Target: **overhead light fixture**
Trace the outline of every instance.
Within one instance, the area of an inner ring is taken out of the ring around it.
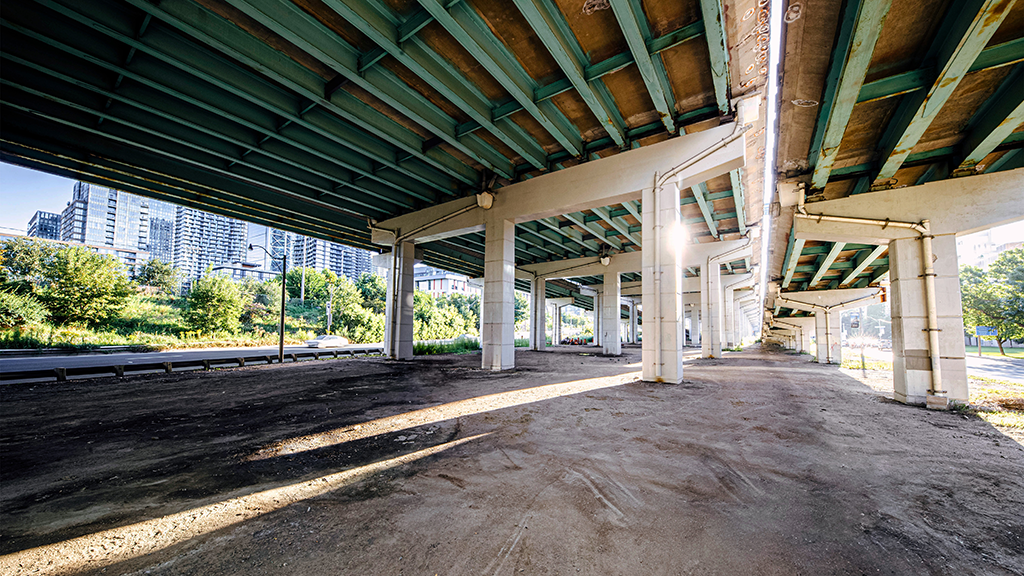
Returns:
[[[602,256],[600,259],[600,263],[605,266],[608,266],[610,263],[610,257],[608,256]]]

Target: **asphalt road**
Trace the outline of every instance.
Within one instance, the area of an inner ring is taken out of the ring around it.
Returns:
[[[1024,360],[1009,358],[997,358],[989,356],[979,357],[975,354],[971,354],[969,350],[966,356],[968,375],[979,376],[1004,380],[1009,380],[1024,385]],[[871,359],[892,362],[892,353],[871,348],[864,348],[865,359]],[[860,355],[860,349],[843,349],[844,358],[858,359]]]
[[[278,356],[278,346],[269,347],[221,348],[186,350],[170,350],[159,352],[136,353],[84,354],[61,356],[33,356],[17,358],[0,358],[0,372],[50,369],[59,367],[66,368],[94,367],[99,366],[142,364],[224,358],[231,358],[237,356],[256,356],[263,355]],[[292,345],[284,348],[286,354],[314,350],[304,345]],[[366,345],[351,345],[337,348],[339,350],[348,348],[363,349]],[[319,348],[323,352],[330,352],[336,348]]]

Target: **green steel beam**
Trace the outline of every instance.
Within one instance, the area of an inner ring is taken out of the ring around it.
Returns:
[[[571,222],[586,230],[592,234],[602,242],[618,250],[622,249],[622,243],[615,238],[606,236],[607,230],[595,223],[587,223],[584,219],[584,215],[580,212],[569,213],[564,215]]]
[[[859,94],[879,36],[888,14],[892,0],[849,0],[846,4],[836,48],[833,52],[825,94],[820,109],[808,164],[814,168],[812,179],[812,189],[822,189],[826,185]]]
[[[564,251],[573,253],[577,256],[583,256],[584,252],[578,247],[571,242],[567,242],[568,237],[560,233],[550,229],[538,222],[525,222],[517,225],[522,228],[529,231],[549,243],[557,246]]]
[[[630,241],[636,246],[640,248],[641,242],[633,236],[629,229],[629,225],[619,218],[611,217],[610,210],[606,207],[598,207],[590,210],[598,215],[601,219],[613,227],[613,229]]]
[[[364,132],[355,131],[334,120],[323,121],[332,117],[328,115],[313,117],[313,112],[301,118],[292,111],[295,107],[293,102],[272,101],[255,96],[252,92],[266,85],[265,95],[274,92],[290,99],[263,79],[210,55],[208,50],[191,44],[178,36],[171,36],[156,28],[146,36],[146,46],[126,35],[88,18],[83,14],[72,11],[51,2],[46,2],[76,20],[122,42],[127,43],[188,75],[205,81],[240,99],[283,117],[289,122],[296,123],[393,169],[405,173],[442,192],[451,193],[449,188],[438,183],[436,179],[414,170],[407,170],[395,159],[393,151],[384,152],[376,139],[368,137]],[[108,63],[43,35],[4,20],[3,24],[40,41],[105,67],[111,67]],[[416,195],[417,187],[410,187],[407,191]],[[427,201],[433,201],[433,195],[422,197]],[[382,145],[393,150],[391,144]],[[359,101],[358,106],[367,107]]]
[[[224,0],[239,10],[323,63],[329,65],[334,71],[427,129],[447,143],[477,162],[507,178],[511,176],[511,162],[480,140],[458,138],[455,134],[456,121],[388,70],[377,67],[359,72],[359,53],[319,20],[290,2],[282,3],[270,0]]]
[[[795,229],[790,234],[790,243],[785,263],[784,277],[782,285],[782,288],[788,288],[792,280],[794,274],[802,251],[805,240],[801,239],[795,239]]]
[[[613,105],[603,99],[587,81],[584,76],[583,65],[574,53],[579,51],[575,39],[562,33],[556,19],[561,17],[561,12],[553,13],[550,8],[559,9],[542,0],[513,0],[520,11],[577,92],[614,141],[621,146],[625,143],[624,136],[625,128],[610,111]]]
[[[725,40],[726,36],[724,26],[723,9],[721,0],[701,0],[700,4],[706,31],[705,35],[708,46],[714,88],[719,111],[723,114],[728,114],[730,109],[729,97],[730,93],[729,55]]]
[[[124,89],[120,94],[108,91],[89,83],[51,70],[8,53],[3,53],[2,58],[65,82],[80,89],[88,90],[108,97],[108,101],[117,101],[162,118],[233,144],[249,152],[253,151],[287,165],[292,165],[324,178],[335,181],[398,207],[412,209],[416,207],[409,197],[397,189],[392,189],[370,182],[353,184],[353,172],[350,166],[337,160],[334,156],[326,154],[319,148],[305,147],[296,143],[297,147],[317,158],[346,170],[340,174],[327,167],[312,166],[314,159],[295,154],[288,147],[276,152],[270,147],[253,145],[225,131],[214,130],[211,126],[217,124],[220,117],[231,117],[230,113],[219,111],[221,115],[203,118],[197,117],[185,118],[164,111],[154,106],[126,96]],[[17,76],[17,67],[6,69],[8,76]],[[360,198],[341,195],[356,202],[363,202]],[[263,141],[272,136],[268,134]],[[394,212],[393,206],[388,212]]]
[[[628,45],[655,107],[662,115],[662,121],[669,132],[675,132],[676,128],[673,119],[674,111],[668,108],[668,101],[662,87],[649,52],[645,43],[639,27],[638,18],[645,17],[643,13],[635,14],[628,0],[610,0],[612,10],[627,41]]]
[[[706,224],[711,234],[715,239],[719,238],[719,232],[714,217],[714,210],[713,205],[707,199],[708,191],[706,183],[702,182],[690,188],[693,196],[698,204]]]
[[[437,148],[424,151],[422,138],[345,91],[339,90],[326,97],[326,82],[314,73],[298,65],[295,61],[229,22],[188,0],[164,0],[158,7],[144,0],[125,0],[133,5],[252,69],[293,93],[318,104],[364,130],[368,137],[382,136],[391,144],[405,152],[466,183],[475,185],[478,178],[474,170]],[[152,55],[169,60],[167,55],[152,53]],[[227,78],[213,78],[221,83],[227,83]],[[135,42],[130,39],[121,39],[130,45]],[[251,90],[247,85],[236,87]],[[196,70],[207,77],[211,75]]]
[[[992,173],[1007,169],[1011,169],[1021,167],[1022,162],[1020,161],[1024,160],[1024,154],[1021,149],[1013,149],[1006,152],[984,171],[987,173]]]
[[[831,265],[829,271],[826,272],[826,277],[834,275],[839,276],[843,275],[842,271],[853,269],[856,265],[856,261],[847,261],[845,262],[836,262]],[[825,257],[820,255],[814,264],[797,266],[794,272],[814,274],[818,269],[820,263]],[[888,266],[889,258],[879,258],[872,263],[872,267],[884,266]]]
[[[933,67],[927,67],[886,77],[864,84],[858,97],[858,103],[867,102],[901,95],[928,87],[930,79],[935,77],[936,73]],[[1024,37],[984,49],[970,68],[969,72],[993,68],[1018,63],[1024,61]]]
[[[971,171],[1006,138],[1024,122],[1024,64],[1017,64],[992,96],[976,112],[967,127],[968,135],[961,144],[961,154],[952,161],[956,167],[954,171]]]
[[[937,63],[938,73],[928,90],[911,93],[904,98],[883,137],[879,157],[884,160],[875,181],[889,179],[897,172],[932,122],[938,115],[961,81],[1012,8],[1017,0],[967,0],[950,7],[929,54]]]
[[[855,259],[855,266],[845,276],[839,283],[842,287],[848,285],[852,282],[869,266],[887,250],[888,245],[880,245],[869,251],[865,250],[860,252]]]
[[[599,249],[598,242],[585,239],[583,234],[571,228],[563,228],[560,221],[555,218],[544,218],[536,221],[540,224],[574,242],[578,244],[584,249],[584,253],[588,255],[596,254]]]
[[[546,169],[545,153],[538,143],[531,139],[524,140],[521,134],[511,129],[516,124],[506,119],[492,119],[493,112],[491,103],[442,57],[421,42],[414,35],[401,45],[396,40],[399,34],[399,24],[383,15],[363,0],[324,0],[325,4],[430,86],[436,90],[477,123],[486,129],[537,169]],[[461,136],[465,133],[456,129],[456,135]]]
[[[845,244],[844,242],[834,242],[829,252],[825,257],[809,282],[811,286],[815,286],[829,269],[844,248]]]
[[[534,82],[521,69],[515,59],[508,54],[506,49],[486,26],[476,22],[471,8],[458,4],[449,11],[436,0],[419,0],[420,5],[429,12],[434,19],[439,24],[488,71],[561,146],[574,155],[582,153],[582,138],[577,134],[570,133],[556,123],[554,105],[545,110],[533,101],[533,92],[536,87]]]
[[[736,217],[738,222],[738,226],[741,235],[746,235],[745,196],[744,188],[740,169],[730,171],[730,177]]]
[[[200,107],[231,118],[248,127],[272,136],[276,131],[264,128],[256,122],[245,120],[223,109],[218,110],[205,102],[211,98],[206,94],[189,95],[143,75],[132,72],[4,19],[2,25],[45,44],[99,66],[116,72],[142,84]],[[349,149],[358,154],[368,154],[373,160],[391,168],[399,168],[393,157],[393,152],[386,152],[382,149],[375,149],[373,140],[360,139],[355,132],[335,122],[325,122],[311,116],[301,117],[268,103],[258,103],[261,107],[275,114],[286,117],[290,121],[300,124],[321,136]],[[381,178],[382,173],[374,173],[371,161],[341,150],[331,151],[328,144],[319,141],[313,148],[324,147],[347,168],[373,177],[404,192],[433,203],[435,196],[411,180],[389,182]],[[409,175],[440,190],[446,189],[424,175],[410,172]],[[172,65],[177,65],[187,74],[193,73],[193,69],[173,60]],[[235,95],[248,100],[248,93],[237,93],[227,90]],[[190,89],[182,82],[175,84],[183,90]],[[54,29],[58,23],[50,22],[47,27]]]

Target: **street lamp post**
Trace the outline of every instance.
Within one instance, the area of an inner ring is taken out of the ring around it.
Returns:
[[[285,321],[286,284],[287,262],[287,251],[285,251],[281,258],[282,260],[282,282],[281,305],[279,328],[279,363],[283,363],[284,355],[283,349],[284,347]],[[252,251],[257,247],[261,249],[273,260],[274,256],[262,246],[256,246],[249,244],[248,249]]]

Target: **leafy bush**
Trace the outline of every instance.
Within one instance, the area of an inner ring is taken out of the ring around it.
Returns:
[[[116,316],[124,308],[134,291],[119,261],[113,257],[96,254],[83,247],[66,247],[55,252],[42,272],[42,284],[37,295],[48,310],[51,319],[58,325],[73,323],[84,323],[90,325],[99,325]]]
[[[41,322],[47,315],[45,307],[33,296],[26,294],[17,294],[0,290],[0,327],[12,327]]]
[[[243,304],[242,295],[237,285],[224,276],[208,274],[193,282],[191,291],[187,298],[183,316],[187,325],[198,331],[209,334],[220,332],[234,333],[238,331]]]

